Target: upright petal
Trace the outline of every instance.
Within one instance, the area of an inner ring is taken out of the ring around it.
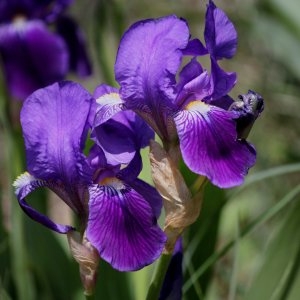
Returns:
[[[256,156],[254,148],[246,142],[238,140],[233,112],[229,112],[217,107],[207,105],[200,101],[196,101],[189,104],[186,110],[181,111],[176,115],[175,120],[176,125],[180,142],[180,146],[184,160],[188,167],[194,172],[207,177],[214,184],[222,188],[227,188],[239,185],[243,182],[244,178],[248,171],[248,169],[254,165]]]
[[[70,82],[61,82],[36,91],[26,100],[21,112],[21,122],[25,141],[28,169],[33,176],[42,180],[60,180],[66,186],[73,190],[77,188],[79,183],[85,181],[89,181],[89,175],[85,174],[88,170],[85,158],[82,152],[87,135],[88,123],[90,116],[90,109],[93,100],[91,96],[83,87],[78,84]]]
[[[108,163],[113,165],[116,164],[128,164],[133,158],[136,152],[145,147],[149,144],[150,139],[154,139],[154,132],[135,112],[127,110],[129,111],[122,111],[117,113],[110,119],[104,123],[97,126],[93,129],[92,137],[105,153]],[[99,113],[96,117],[99,118]]]
[[[207,100],[214,100],[222,97],[227,95],[232,89],[235,85],[237,81],[237,76],[235,72],[226,72],[220,68],[220,67],[217,62],[213,59],[211,59],[211,91],[210,96],[206,97]]]
[[[115,268],[121,271],[130,271],[137,270],[151,263],[160,256],[166,239],[164,234],[157,224],[150,205],[141,195],[119,181],[110,185],[102,186],[94,185],[90,187],[89,216],[87,227],[87,238],[98,251],[100,256]]]
[[[121,95],[129,108],[140,109],[145,105],[158,112],[167,110],[175,96],[174,91],[175,79],[175,75],[180,65],[182,57],[182,50],[187,46],[189,38],[189,31],[186,22],[174,16],[170,16],[158,19],[152,19],[138,22],[129,28],[122,38],[118,52],[115,67],[115,72],[116,78],[121,86]]]
[[[69,67],[71,71],[76,72],[80,76],[84,77],[85,76],[91,75],[92,71],[91,65],[87,54],[85,38],[81,30],[74,20],[66,16],[62,16],[57,19],[56,25],[58,34],[65,40],[69,53]]]
[[[68,54],[65,43],[59,36],[55,35],[48,30],[42,22],[38,21],[20,21],[20,24],[14,24],[2,25],[0,28],[0,53],[2,56],[6,75],[6,79],[10,90],[14,96],[23,100],[31,93],[37,89],[43,87],[56,81],[62,80],[67,72],[68,68]]]
[[[213,58],[217,60],[224,58],[231,58],[235,54],[237,47],[237,33],[235,29],[233,24],[222,10],[216,7],[214,3],[210,0],[208,6],[206,14],[206,18],[205,29],[204,35],[208,51]]]

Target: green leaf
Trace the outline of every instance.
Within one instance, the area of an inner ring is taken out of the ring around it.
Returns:
[[[266,251],[261,269],[256,276],[246,296],[246,300],[268,299],[277,300],[286,300],[296,281],[297,270],[300,268],[300,237],[299,233],[300,223],[300,202],[298,199],[294,204],[284,220],[282,227],[270,244]]]

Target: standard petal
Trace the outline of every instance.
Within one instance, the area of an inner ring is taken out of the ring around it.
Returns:
[[[21,21],[19,25],[15,23],[0,26],[0,52],[3,59],[7,83],[11,92],[14,96],[23,100],[31,93],[37,89],[43,87],[56,81],[62,80],[66,74],[68,69],[68,52],[65,43],[59,36],[55,35],[48,30],[42,22],[38,21]]]
[[[104,123],[95,127],[92,133],[92,138],[102,149],[105,153],[108,163],[112,165],[119,164],[128,164],[133,159],[135,152],[149,145],[150,139],[154,139],[154,132],[137,114],[132,111],[122,111],[117,113],[110,119]]]
[[[216,7],[214,3],[210,0],[207,10],[206,15],[206,19],[204,35],[206,44],[208,51],[213,58],[217,60],[224,58],[229,58],[233,57],[236,52],[237,46],[237,33],[232,22],[228,18],[224,12],[220,9]]]
[[[66,16],[61,16],[56,20],[57,31],[60,36],[62,36],[67,45],[69,53],[69,67],[71,71],[76,72],[80,76],[84,77],[85,76],[91,75],[92,71],[91,65],[88,56],[86,49],[86,45],[85,38],[81,30],[74,20]]]
[[[163,232],[158,226],[150,205],[142,196],[135,191],[119,182],[112,186],[102,186],[94,185],[90,187],[89,216],[87,227],[87,238],[98,251],[100,256],[109,263],[116,269],[122,271],[131,271],[140,269],[145,266],[150,264],[159,257],[163,249],[166,238]]]
[[[192,39],[194,40],[190,40],[186,48],[182,51],[184,55],[200,56],[208,54],[208,52],[207,50],[199,39]]]
[[[226,72],[220,68],[220,67],[217,62],[213,59],[211,59],[211,92],[210,96],[206,97],[207,100],[214,100],[222,97],[227,95],[232,89],[235,85],[237,81],[237,76],[235,72]]]
[[[28,173],[24,173],[15,180],[14,185],[16,191],[16,195],[20,205],[23,210],[29,217],[45,226],[50,229],[59,233],[65,233],[75,229],[71,226],[67,225],[58,224],[54,222],[44,215],[40,213],[28,204],[25,199],[26,196],[38,188],[43,187],[48,187],[52,189],[59,189],[59,186],[54,184],[54,182],[49,181],[39,180],[35,178]]]
[[[123,37],[120,44],[115,65],[115,72],[116,78],[121,86],[121,94],[128,108],[141,109],[145,106],[160,113],[166,111],[170,107],[175,96],[174,92],[175,76],[180,65],[182,57],[182,50],[187,46],[189,38],[189,30],[185,21],[174,16],[170,16],[158,19],[152,19],[139,22],[130,27]]]
[[[175,121],[180,142],[180,146],[184,160],[188,167],[194,172],[207,177],[214,184],[222,188],[227,188],[239,185],[243,182],[244,178],[247,173],[249,168],[253,166],[256,158],[255,151],[251,145],[244,141],[239,141],[237,138],[236,125],[233,119],[234,113],[197,101],[189,104],[186,110],[178,112],[175,118]]]
[[[33,176],[42,180],[61,180],[63,184],[73,190],[77,188],[79,183],[89,181],[90,174],[85,173],[89,171],[86,164],[86,160],[82,152],[87,135],[89,117],[91,105],[93,100],[90,94],[80,84],[69,82],[61,82],[36,91],[25,101],[21,113],[21,121],[26,150],[28,169]]]

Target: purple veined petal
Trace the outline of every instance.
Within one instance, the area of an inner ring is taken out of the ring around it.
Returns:
[[[223,109],[208,105],[200,101],[196,101],[189,104],[187,110],[179,111],[175,118],[175,121],[180,142],[180,146],[183,158],[187,166],[194,172],[207,177],[213,184],[222,188],[228,188],[242,184],[245,176],[248,172],[249,168],[254,165],[256,158],[256,154],[254,148],[246,142],[237,139],[236,124],[234,120],[234,113],[223,110]]]
[[[120,92],[128,108],[140,110],[145,106],[149,107],[151,111],[165,111],[172,105],[172,101],[175,97],[174,89],[175,83],[175,76],[182,60],[182,50],[187,46],[189,38],[189,30],[185,21],[174,16],[170,16],[158,19],[151,19],[138,22],[129,28],[122,38],[118,51],[115,67],[115,76],[121,87]]]
[[[71,191],[76,190],[81,183],[90,181],[91,176],[83,151],[87,135],[91,106],[93,100],[91,95],[79,84],[70,82],[60,82],[36,91],[29,97],[25,100],[21,113],[21,123],[25,142],[28,170],[34,176],[42,180],[60,180],[64,186],[70,188]]]
[[[183,275],[182,265],[183,261],[183,255],[182,238],[179,238],[176,243],[175,246],[170,263],[168,267],[162,287],[160,293],[159,300],[181,300],[182,298]]]
[[[105,95],[105,94],[116,93],[114,94],[119,94],[119,89],[105,84],[100,84],[102,85],[97,86],[93,94],[94,98],[97,99]],[[100,104],[102,101],[99,100]]]
[[[20,205],[23,210],[30,218],[39,223],[45,226],[50,229],[59,233],[66,233],[74,229],[72,226],[59,224],[55,223],[46,216],[40,213],[28,204],[25,199],[26,196],[38,188],[43,187],[49,187],[49,188],[53,187],[53,183],[42,180],[38,180],[26,172],[17,178],[15,182],[14,181],[14,186],[16,190],[16,195]],[[59,187],[54,187],[57,188]]]
[[[158,219],[161,213],[162,206],[163,202],[162,203],[162,198],[155,188],[150,185],[147,183],[137,178],[136,179],[130,182],[130,186],[141,195],[143,196],[145,200],[149,203],[153,210],[155,217]]]
[[[235,85],[237,81],[237,76],[235,72],[226,72],[220,68],[220,67],[217,62],[213,59],[211,59],[211,86],[212,88],[211,95],[205,98],[208,100],[214,100],[222,97],[227,95],[232,89]]]
[[[64,41],[58,36],[49,31],[42,22],[38,21],[19,21],[21,22],[0,26],[0,52],[3,58],[6,80],[9,88],[12,94],[19,99],[23,99],[37,89],[43,87],[56,81],[62,80],[66,74],[68,69],[68,53]]]
[[[85,38],[81,30],[75,21],[70,18],[66,16],[60,16],[56,22],[57,31],[60,36],[64,39],[68,48],[69,54],[69,67],[71,71],[76,72],[79,76],[83,77],[91,75],[92,71],[91,63],[90,63],[86,49],[86,45]]]
[[[105,89],[109,87],[107,86],[102,86],[98,87],[94,94],[97,95],[98,93],[102,96],[97,97],[96,100],[96,113],[94,121],[93,128],[94,128],[104,123],[110,119],[116,114],[122,111],[126,110],[126,108],[124,104],[124,102],[121,98],[118,92],[113,89],[111,92],[103,93],[102,94],[104,88]]]
[[[202,43],[199,39],[192,39],[194,40],[190,40],[187,46],[182,52],[184,55],[201,56],[208,54],[208,52],[204,45]]]
[[[158,226],[154,217],[151,206],[148,203],[141,195],[127,186],[123,185],[121,181],[104,186],[92,185],[89,189],[90,194],[89,209],[89,216],[86,233],[88,239],[98,251],[101,258],[108,262],[116,269],[122,271],[132,271],[140,269],[150,264],[160,256],[162,252],[166,238],[163,232]]]
[[[204,35],[207,49],[211,56],[213,58],[217,60],[224,58],[229,58],[233,57],[236,52],[237,46],[237,33],[235,29],[233,24],[222,10],[216,7],[214,3],[210,0],[208,6],[206,14],[206,19]]]

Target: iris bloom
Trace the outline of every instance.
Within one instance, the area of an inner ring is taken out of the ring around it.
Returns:
[[[26,200],[26,196],[38,188],[47,187],[56,193],[76,214],[81,222],[80,231],[98,252],[100,256],[118,270],[126,271],[138,269],[153,262],[161,253],[166,239],[164,234],[158,226],[156,221],[162,205],[160,197],[154,188],[137,178],[142,167],[141,158],[139,153],[140,147],[144,147],[148,138],[153,138],[153,132],[139,117],[132,112],[121,113],[109,123],[104,125],[94,134],[94,138],[97,142],[91,148],[87,158],[83,152],[87,137],[94,115],[94,101],[91,95],[78,84],[67,82],[61,82],[36,91],[25,100],[21,113],[21,122],[25,141],[27,160],[27,172],[20,176],[15,183],[16,193],[19,203],[26,214],[34,220],[59,233],[67,233],[75,229],[69,225],[57,224],[30,206]],[[142,126],[144,130],[144,135],[140,140],[134,131],[136,126]],[[129,157],[126,153],[125,149],[119,146],[124,142],[126,137],[128,141],[127,151],[133,154]],[[123,140],[119,141],[115,128],[123,128]],[[106,138],[111,131],[110,140],[100,141],[101,134]],[[113,160],[112,156],[115,151],[118,156],[117,160]]]
[[[69,71],[75,71],[78,75],[83,76],[89,75],[91,72],[90,64],[87,57],[83,34],[75,22],[69,17],[63,14],[64,10],[71,4],[72,0],[1,0],[0,7],[0,56],[2,59],[3,66],[8,87],[12,95],[17,98],[23,100],[30,94],[37,89],[63,79]],[[55,30],[50,30],[49,25],[53,26]]]
[[[226,73],[219,65],[219,60],[232,57],[236,51],[237,35],[233,25],[223,11],[219,10],[211,0],[207,9],[204,36],[205,34],[206,47],[197,39],[191,40],[188,26],[185,21],[174,16],[169,16],[158,19],[152,19],[138,22],[129,28],[122,38],[118,50],[115,66],[115,77],[121,88],[118,92],[108,92],[97,99],[98,106],[97,113],[98,123],[104,122],[113,116],[116,112],[129,109],[134,111],[144,118],[160,137],[166,150],[170,152],[179,144],[184,162],[194,172],[207,177],[214,184],[223,188],[233,187],[242,183],[249,168],[255,164],[256,155],[254,147],[241,138],[237,131],[237,122],[244,115],[245,109],[256,118],[262,110],[262,98],[255,94],[261,105],[252,106],[241,99],[238,106],[242,109],[230,109],[236,106],[233,101],[227,94],[236,83],[236,73]],[[206,71],[196,59],[197,56],[209,54],[211,62],[211,72]],[[190,62],[179,71],[184,55],[190,55],[194,56]]]

